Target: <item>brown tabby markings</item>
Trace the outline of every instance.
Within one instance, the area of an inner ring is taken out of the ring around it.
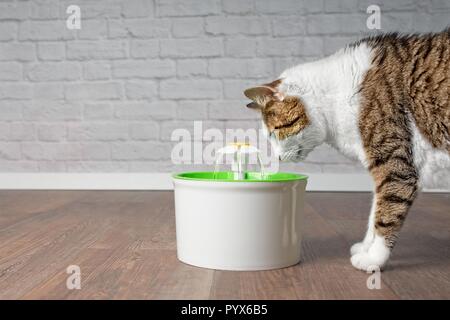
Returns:
[[[413,121],[424,136],[434,147],[450,152],[450,30],[438,34],[421,36],[416,35],[400,37],[394,34],[361,40],[376,50],[372,68],[367,72],[361,88],[361,106],[359,126],[363,143],[369,163],[369,169],[375,180],[377,197],[377,204],[375,216],[375,228],[379,235],[384,236],[389,247],[393,247],[398,233],[417,192],[418,173],[413,162],[412,141],[410,122]]]
[[[273,94],[269,95],[260,95],[255,102],[247,105],[252,108],[255,108],[254,104],[257,103],[259,109],[261,109],[263,119],[269,131],[275,133],[280,140],[296,134],[305,128],[310,122],[306,114],[305,107],[299,98],[288,96],[281,100],[276,98]],[[262,87],[271,87],[275,93],[278,86],[281,82],[281,80],[276,80],[271,83],[263,85]]]
[[[270,132],[274,132],[280,140],[296,134],[305,128],[310,123],[305,111],[305,107],[297,97],[287,97],[282,101],[270,101],[262,111],[262,116],[267,127]]]

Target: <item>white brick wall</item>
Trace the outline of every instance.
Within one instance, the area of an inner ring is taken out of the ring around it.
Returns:
[[[169,139],[173,130],[182,127],[192,130],[194,120],[204,120],[204,128],[247,128],[258,126],[258,115],[245,108],[242,92],[248,86],[272,80],[287,66],[327,55],[352,40],[372,32],[366,29],[366,7],[371,4],[379,4],[382,10],[381,24],[383,31],[427,31],[440,30],[449,23],[450,2],[445,0],[412,0],[392,1],[370,0],[171,0],[6,0],[0,2],[0,172],[131,172],[184,170],[171,164],[170,155],[173,144]],[[312,153],[304,164],[283,164],[284,169],[316,173],[363,172],[361,167],[323,145]],[[66,29],[66,7],[75,3],[81,7],[81,30]]]

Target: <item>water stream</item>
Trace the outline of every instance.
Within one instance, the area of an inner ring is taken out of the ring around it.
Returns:
[[[214,179],[218,178],[217,176],[220,171],[221,160],[226,165],[226,155],[232,155],[231,172],[233,172],[233,180],[244,180],[249,178],[247,174],[251,165],[251,155],[256,155],[256,158],[259,169],[259,179],[265,179],[265,173],[264,166],[262,161],[261,154],[258,148],[254,147],[247,143],[231,143],[222,148],[218,149],[216,155],[214,173]]]

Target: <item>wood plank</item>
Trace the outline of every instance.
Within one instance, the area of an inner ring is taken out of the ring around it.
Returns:
[[[364,234],[371,198],[369,193],[307,193],[301,263],[293,267],[269,271],[247,272],[216,271],[189,266],[178,261],[176,255],[173,192],[116,191],[0,191],[0,298],[9,299],[269,299],[383,299],[450,298],[450,241],[449,222],[450,195],[446,194],[422,194],[414,205],[388,268],[382,275],[382,290],[370,290],[366,288],[367,274],[353,269],[350,263],[349,248],[352,243],[361,239]],[[66,286],[66,267],[72,263],[81,267],[82,290],[68,290]]]

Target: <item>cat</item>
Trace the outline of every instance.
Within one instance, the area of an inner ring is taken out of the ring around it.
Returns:
[[[347,46],[331,56],[287,69],[273,82],[248,89],[243,94],[253,101],[246,106],[261,112],[264,128],[280,160],[297,162],[304,159],[317,145],[327,143],[348,157],[359,160],[373,177],[375,188],[367,231],[363,241],[351,246],[351,263],[355,268],[366,271],[385,267],[407,214],[423,182],[436,170],[450,170],[450,28],[439,33],[404,35],[393,33],[368,37]]]

